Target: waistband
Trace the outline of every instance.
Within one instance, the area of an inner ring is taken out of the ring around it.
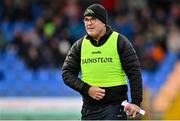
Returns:
[[[127,85],[120,85],[122,86],[106,87],[100,87],[104,89],[105,89],[105,94],[104,98],[100,100],[96,100],[91,97],[88,95],[83,95],[83,107],[95,107],[93,106],[97,107],[106,106],[110,104],[121,104],[121,102],[128,99],[127,92]]]

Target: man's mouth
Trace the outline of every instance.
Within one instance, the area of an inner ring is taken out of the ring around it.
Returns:
[[[87,30],[94,30],[94,28],[87,28]]]

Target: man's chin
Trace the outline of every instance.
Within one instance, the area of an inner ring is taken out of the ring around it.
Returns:
[[[89,32],[88,35],[92,37],[96,35],[95,34],[91,32]]]

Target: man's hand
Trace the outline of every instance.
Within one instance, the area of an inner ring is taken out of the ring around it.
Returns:
[[[135,118],[140,110],[140,107],[134,104],[129,104],[125,106],[124,109],[125,110],[127,115],[131,117],[129,118]]]
[[[101,100],[105,95],[105,89],[104,89],[97,87],[90,87],[88,91],[89,97],[90,95],[93,99],[97,100]]]

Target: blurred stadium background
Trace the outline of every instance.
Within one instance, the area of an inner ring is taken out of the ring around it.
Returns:
[[[91,0],[87,1],[83,0],[1,0],[0,3],[0,120],[9,119],[62,119],[66,120],[73,119],[80,119],[80,112],[82,101],[78,93],[64,85],[61,76],[61,67],[66,54],[69,49],[74,42],[85,34],[82,18],[83,12],[86,7],[93,3],[102,3],[108,11],[109,17],[109,24],[117,31],[127,36],[135,48],[141,64],[143,77],[144,97],[142,108],[146,110],[146,115],[139,119],[180,119],[180,33],[180,5],[179,0]]]

